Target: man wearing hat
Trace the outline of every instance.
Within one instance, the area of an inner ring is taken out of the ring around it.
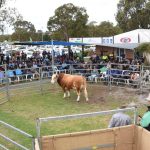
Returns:
[[[145,103],[144,103],[147,107],[148,108],[146,112],[144,114],[140,121],[140,124],[141,126],[149,131],[150,131],[150,93],[149,95],[146,99]]]

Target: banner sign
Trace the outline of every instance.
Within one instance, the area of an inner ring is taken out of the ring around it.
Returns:
[[[102,38],[100,37],[97,37],[93,38],[83,38],[83,43],[92,44],[97,44],[102,43]]]
[[[113,42],[113,37],[103,37],[102,40],[102,44],[113,44],[114,40]]]
[[[82,43],[82,38],[69,38],[69,42]]]
[[[138,43],[138,32],[132,31],[133,32],[128,32],[114,36],[114,43],[123,43],[121,44],[128,43]]]

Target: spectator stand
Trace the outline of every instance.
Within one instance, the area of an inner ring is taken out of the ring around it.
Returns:
[[[0,100],[0,104],[2,104],[6,102],[10,99],[9,92],[9,85],[8,78],[6,74],[6,65],[1,65],[0,68],[0,82],[1,80],[0,85],[0,93],[1,97]]]
[[[41,69],[41,78],[43,79],[50,78],[51,77],[53,73],[52,68],[51,66],[42,66]]]
[[[0,68],[0,85],[2,85],[6,82],[5,75],[5,66],[1,65]]]
[[[141,66],[141,70],[140,74],[141,78],[140,87],[140,91],[143,92],[149,90],[150,90],[150,66]]]
[[[110,77],[111,85],[119,85],[123,86],[127,85],[125,86],[129,85],[127,86],[139,87],[140,83],[140,70],[135,70],[134,68],[134,70],[130,68],[130,65],[124,69],[124,65],[127,65],[125,64],[111,64],[111,68],[106,72],[106,76],[107,75]],[[136,69],[136,64],[135,67]]]

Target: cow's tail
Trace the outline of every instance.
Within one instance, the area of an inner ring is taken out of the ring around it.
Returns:
[[[87,88],[86,79],[84,77],[83,83],[84,81],[83,85],[84,89],[83,87],[84,91],[84,93],[86,101],[90,100],[88,98]]]

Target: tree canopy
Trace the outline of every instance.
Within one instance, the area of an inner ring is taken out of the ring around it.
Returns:
[[[91,21],[88,25],[88,33],[90,37],[104,37],[113,36],[122,32],[122,31],[118,26],[114,26],[113,23],[112,23],[108,21],[104,21],[102,22],[98,25],[94,25],[92,21],[92,24]]]
[[[15,31],[12,35],[12,39],[15,40],[24,41],[28,41],[32,36],[33,38],[33,34],[34,35],[36,31],[34,25],[30,22],[23,20],[19,20],[15,22],[14,25],[14,29]]]
[[[19,20],[14,23],[14,28],[15,32],[21,32],[19,31],[24,32],[28,32],[35,33],[36,31],[34,25],[30,22],[23,20]]]
[[[5,4],[6,0],[0,0],[0,8]]]
[[[6,28],[11,27],[13,27],[14,23],[18,20],[22,20],[22,18],[23,18],[17,10],[16,8],[5,7],[5,8],[0,9],[0,32],[3,34],[6,29]]]
[[[55,34],[60,36],[67,41],[69,38],[70,37],[78,37],[85,36],[87,33],[87,28],[88,16],[86,12],[86,9],[82,7],[78,7],[73,5],[72,3],[67,3],[69,4],[65,4],[59,7],[55,10],[55,15],[49,18],[49,20],[47,24],[47,26],[50,32],[53,32],[55,36]]]
[[[119,26],[124,32],[140,28],[144,28],[148,29],[149,28],[150,30],[150,0],[120,0],[117,6],[118,7],[118,11],[116,17],[116,21],[117,21]]]

